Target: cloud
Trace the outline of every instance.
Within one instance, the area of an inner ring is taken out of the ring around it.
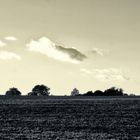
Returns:
[[[8,36],[4,38],[5,40],[12,41],[16,41],[18,39],[16,37],[12,36]]]
[[[0,40],[0,47],[3,47],[7,45],[7,44]]]
[[[113,80],[119,80],[120,81],[127,80],[129,79],[125,77],[127,76],[124,76],[123,72],[120,70],[115,68],[112,68],[108,69],[101,69],[103,70],[98,69],[94,69],[93,72],[97,74],[95,77],[96,78],[102,80],[108,81]]]
[[[101,56],[103,56],[103,51],[97,48],[93,48],[91,52],[95,54],[97,54]]]
[[[82,61],[87,57],[79,51],[74,48],[65,48],[61,46],[56,46],[56,49],[62,52],[67,54],[73,59],[75,59],[79,61]]]
[[[50,58],[51,58],[61,61],[65,62],[78,63],[82,61],[86,58],[86,56],[77,50],[73,48],[67,48],[60,46],[59,46],[54,43],[49,39],[45,37],[40,38],[38,41],[33,40],[28,44],[27,45],[28,50],[31,51],[38,52],[49,57]]]
[[[129,80],[129,78],[125,76],[121,70],[115,68],[103,69],[98,69],[88,70],[83,68],[81,69],[80,70],[80,71],[91,76],[92,76],[97,79],[103,81],[110,81],[114,80],[119,81]]]
[[[92,74],[92,71],[88,70],[84,68],[81,68],[80,71],[87,74]]]
[[[8,60],[15,59],[20,60],[22,58],[20,56],[15,53],[6,51],[0,51],[0,59],[4,60]]]

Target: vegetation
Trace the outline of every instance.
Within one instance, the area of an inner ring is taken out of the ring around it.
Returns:
[[[51,89],[44,85],[38,85],[34,86],[35,87],[31,90],[33,91],[27,94],[30,96],[32,95],[37,96],[49,96],[50,92],[48,91]]]
[[[71,96],[79,96],[80,94],[78,89],[76,88],[74,88],[71,93]]]
[[[14,88],[10,88],[8,91],[7,90],[5,94],[9,96],[10,95],[21,95],[21,93],[18,89],[13,87]]]
[[[90,91],[85,92],[87,93],[81,94],[80,94],[79,90],[76,88],[74,88],[71,92],[70,96],[128,96],[128,95],[126,92],[125,94],[122,88],[111,87],[111,88],[104,90],[106,91],[97,90],[93,92],[92,90]],[[32,91],[27,94],[29,96],[49,96],[50,94],[50,87],[49,89],[46,85],[40,84],[42,85],[35,85],[32,90]],[[14,88],[10,88],[5,94],[6,95],[21,95],[21,93],[17,88],[13,87]],[[130,96],[135,96],[135,94],[130,94]]]
[[[124,93],[123,94],[123,89],[114,87],[110,87],[112,88],[107,89],[103,92],[104,91],[96,90],[95,92],[89,91],[86,93],[82,95],[84,96],[125,96],[128,94]]]

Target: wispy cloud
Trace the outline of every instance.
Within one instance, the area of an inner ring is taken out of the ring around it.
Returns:
[[[0,47],[3,47],[7,45],[7,44],[0,40]]]
[[[98,69],[94,69],[93,72],[98,74],[94,77],[101,80],[111,81],[109,80],[119,80],[123,81],[124,80],[128,80],[128,79],[123,73],[120,69],[112,68],[108,68],[110,69],[100,69],[102,70]]]
[[[80,70],[80,71],[93,77],[99,80],[104,81],[110,81],[114,80],[119,81],[129,80],[129,78],[125,76],[123,72],[119,69],[114,68],[104,69],[96,69],[88,70],[84,68],[83,68],[81,69]]]
[[[3,60],[8,60],[15,59],[20,60],[22,58],[20,56],[15,53],[7,51],[0,51],[0,59]]]
[[[91,51],[92,53],[97,54],[101,56],[103,56],[103,51],[101,49],[97,48],[93,48]]]
[[[12,36],[8,36],[3,39],[10,41],[14,41],[18,40],[16,37]]]
[[[88,70],[84,68],[81,68],[80,71],[87,74],[92,74],[92,71]]]
[[[31,51],[38,52],[49,57],[50,58],[51,58],[61,61],[65,62],[78,63],[82,61],[87,57],[79,51],[73,48],[67,48],[60,46],[57,45],[49,39],[45,37],[43,37],[41,38],[37,41],[33,40],[28,44],[27,45],[28,50]]]

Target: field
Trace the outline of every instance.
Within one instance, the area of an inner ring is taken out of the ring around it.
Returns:
[[[78,98],[70,97],[53,97],[45,98],[41,97],[37,98],[28,97],[16,98],[4,97],[0,97],[0,140],[24,140],[28,139],[41,140],[110,140],[140,140],[140,97],[131,98],[111,97],[92,97]]]

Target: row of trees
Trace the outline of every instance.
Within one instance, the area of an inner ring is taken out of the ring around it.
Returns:
[[[74,88],[76,89],[73,89],[72,93],[71,91],[71,96],[126,96],[127,94],[123,92],[123,89],[121,88],[111,87],[111,88],[104,90],[106,91],[96,90],[95,92],[91,91],[89,91],[83,94],[80,94],[78,89]]]
[[[28,96],[49,96],[50,92],[48,91],[51,89],[44,85],[37,85],[35,86],[34,87],[31,92],[28,93]],[[10,88],[6,93],[6,95],[21,95],[21,93],[18,89],[13,87],[14,88]]]
[[[91,91],[89,91],[83,94],[80,94],[79,90],[75,88],[72,90],[71,95],[72,96],[126,96],[127,94],[123,92],[123,89],[114,87],[111,87],[111,88],[104,90],[106,91],[96,90],[95,92]],[[37,85],[33,87],[32,91],[28,93],[28,96],[49,96],[50,94],[50,88],[46,87],[48,86],[42,85]],[[10,88],[6,93],[6,95],[21,95],[21,92],[16,88]]]

